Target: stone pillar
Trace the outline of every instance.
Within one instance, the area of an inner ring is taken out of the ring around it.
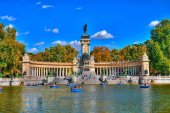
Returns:
[[[30,60],[28,55],[26,53],[23,57],[22,66],[22,75],[25,75],[30,76]]]
[[[34,76],[34,67],[32,67],[32,76]]]
[[[56,68],[56,75],[58,78],[58,68]]]
[[[42,68],[40,67],[39,66],[40,70],[40,76],[42,76]]]
[[[61,68],[59,68],[59,75],[61,78]]]
[[[68,76],[68,68],[66,68],[66,76]]]
[[[111,77],[112,75],[112,67],[109,68],[110,72],[111,73],[109,73]]]
[[[37,76],[37,67],[35,67],[35,76]]]
[[[149,60],[147,54],[146,56],[146,52],[142,57],[141,62],[142,60],[142,75],[150,76],[148,75],[150,75],[149,72]]]

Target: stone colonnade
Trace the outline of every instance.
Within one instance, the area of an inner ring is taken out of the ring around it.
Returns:
[[[138,66],[125,66],[121,67],[107,66],[101,66],[95,67],[95,71],[96,75],[100,75],[113,76],[120,76],[127,75],[132,76],[141,75],[142,73],[142,66],[140,65],[136,65]]]
[[[30,69],[30,75],[33,76],[48,76],[50,74],[53,76],[59,77],[63,77],[70,76],[72,71],[72,68],[70,67],[45,67],[35,66],[31,66]]]

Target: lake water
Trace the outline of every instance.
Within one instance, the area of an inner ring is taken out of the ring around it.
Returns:
[[[9,87],[5,87],[3,92],[0,93],[0,113],[152,113],[150,112],[157,113],[170,113],[170,85],[153,85],[148,89],[142,89],[137,85],[124,85],[120,86],[116,85],[101,86],[97,85],[84,85],[85,92],[81,93],[71,93],[69,87],[63,85],[57,89],[52,89],[47,86],[29,86]]]

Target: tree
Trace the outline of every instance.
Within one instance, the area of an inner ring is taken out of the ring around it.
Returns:
[[[170,20],[164,19],[166,20],[162,20],[151,32],[151,40],[146,42],[147,47],[150,61],[150,66],[152,70],[150,71],[154,74],[165,74],[170,73]]]
[[[56,46],[51,47],[48,49],[46,48],[44,52],[42,52],[35,54],[31,54],[31,53],[29,54],[31,58],[31,60],[35,61],[39,61],[54,62],[72,62],[74,58],[78,55],[78,51],[76,49],[69,45],[62,46],[61,44],[57,44]]]
[[[154,68],[151,70],[154,70],[150,72],[152,73],[155,74],[162,73],[160,74],[168,73],[169,71],[170,65],[168,60],[163,54],[163,52],[162,52],[158,42],[154,42],[153,40],[150,40],[147,44],[149,58],[150,60],[150,67]],[[156,73],[153,72],[156,71]]]
[[[22,57],[25,52],[25,46],[22,44],[16,41],[16,30],[13,28],[4,28],[4,25],[2,24],[0,24],[0,69],[3,74],[3,75],[7,76],[5,75],[12,75],[12,76],[17,74],[21,74],[22,62]]]
[[[112,61],[111,54],[110,50],[106,47],[95,47],[92,54],[94,56],[94,60],[97,62],[111,62]]]
[[[154,42],[158,42],[161,49],[163,53],[163,55],[169,59],[170,59],[170,20],[164,19],[166,20],[162,20],[151,32],[151,38]]]

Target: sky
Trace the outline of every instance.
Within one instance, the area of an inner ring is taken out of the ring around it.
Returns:
[[[83,29],[84,23],[88,25],[87,32],[90,36],[91,40],[91,50],[97,46],[105,46],[111,49],[115,48],[120,49],[128,45],[142,43],[145,41],[150,39],[150,32],[161,20],[166,19],[170,19],[170,0],[0,0],[0,23],[2,23],[6,26],[13,27],[17,30],[16,36],[18,41],[26,45],[26,51],[34,53],[40,52],[49,47],[54,46],[59,43],[63,45],[70,44],[78,50],[80,50],[80,40],[83,33]]]

